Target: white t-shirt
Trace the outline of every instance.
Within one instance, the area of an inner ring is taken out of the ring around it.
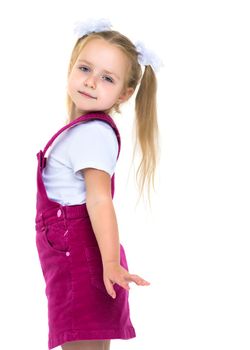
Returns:
[[[82,204],[86,202],[86,189],[83,175],[80,170],[89,167],[103,170],[112,176],[115,170],[118,152],[118,143],[116,134],[112,127],[104,121],[96,120],[92,120],[75,125],[65,130],[57,137],[48,151],[47,161],[42,173],[43,180],[48,197],[52,200],[64,205],[69,205]]]

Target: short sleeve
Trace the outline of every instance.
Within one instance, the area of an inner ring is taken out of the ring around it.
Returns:
[[[68,151],[70,163],[75,174],[82,169],[90,167],[105,171],[111,176],[113,175],[116,164],[118,152],[118,143],[116,135],[112,127],[104,121],[96,120],[84,122],[72,127],[69,131],[69,147]]]

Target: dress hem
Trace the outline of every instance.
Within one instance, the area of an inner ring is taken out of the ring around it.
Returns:
[[[74,341],[87,340],[97,340],[124,339],[128,339],[136,337],[136,333],[134,327],[128,327],[130,328],[123,329],[103,330],[91,331],[71,330],[65,331],[53,337],[49,337],[48,345],[48,349],[50,350],[58,346],[62,345],[66,342]]]

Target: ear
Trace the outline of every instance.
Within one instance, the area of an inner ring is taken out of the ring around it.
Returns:
[[[130,87],[128,88],[126,88],[124,92],[119,96],[118,103],[121,103],[126,101],[131,97],[134,92],[134,89]]]

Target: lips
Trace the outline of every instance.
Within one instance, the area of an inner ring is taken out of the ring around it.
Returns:
[[[80,91],[79,92],[79,93],[86,96],[90,98],[96,99],[96,97],[90,95],[84,92]]]

